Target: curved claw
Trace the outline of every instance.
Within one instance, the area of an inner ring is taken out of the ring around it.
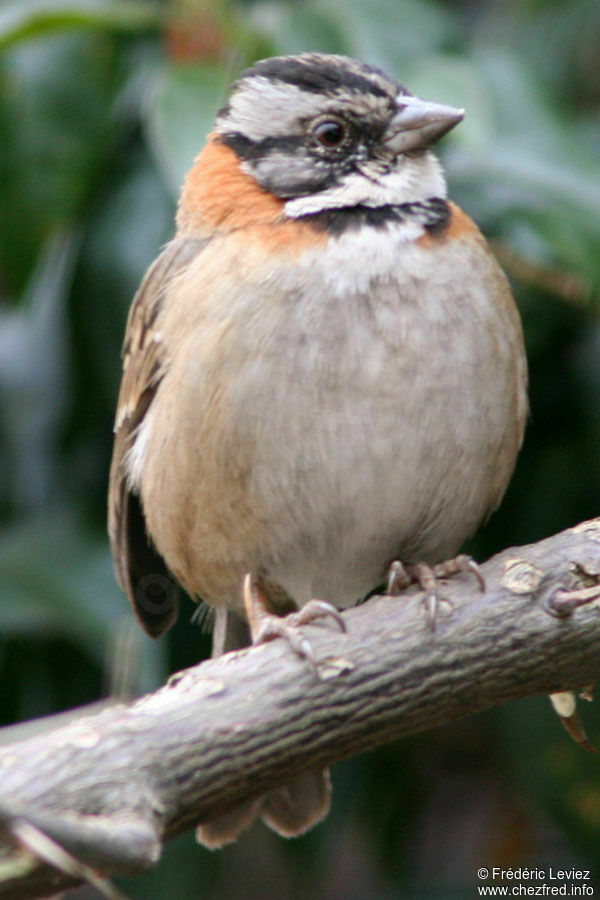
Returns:
[[[301,627],[323,617],[331,617],[339,627],[341,632],[346,632],[346,625],[340,612],[333,605],[322,600],[314,599],[305,604],[300,610],[283,617],[271,613],[267,607],[267,601],[259,586],[255,584],[252,575],[248,572],[243,581],[243,600],[252,638],[254,644],[259,644],[280,637],[287,641],[291,648],[300,658],[309,660],[316,667],[316,661],[310,643],[301,631]]]
[[[597,584],[590,587],[583,588],[570,591],[565,588],[560,587],[556,588],[548,599],[547,603],[548,611],[559,618],[569,616],[579,607],[597,601],[600,597],[600,585]]]
[[[286,620],[293,621],[294,625],[297,626],[308,624],[316,619],[328,616],[332,618],[339,627],[341,632],[345,633],[347,630],[345,622],[342,615],[336,607],[325,601],[317,599],[313,599],[304,605],[299,611],[288,616]]]
[[[413,581],[406,568],[400,560],[395,560],[390,563],[387,575],[386,594],[393,596],[410,586]]]
[[[485,580],[478,564],[469,554],[460,554],[454,558],[435,565],[432,570],[437,578],[446,578],[459,573],[472,573],[476,578],[482,592],[486,590]]]
[[[427,592],[424,598],[423,602],[426,608],[428,623],[432,632],[435,632],[436,628],[438,612],[442,603],[446,603],[451,609],[454,605],[452,601],[438,592],[436,583],[436,588]]]
[[[466,556],[466,561],[465,565],[467,570],[473,574],[477,580],[482,594],[486,589],[486,583],[479,564],[470,556]]]
[[[425,563],[417,563],[405,565],[399,560],[394,560],[389,566],[387,576],[387,591],[388,595],[394,595],[414,583],[418,584],[425,593],[424,601],[428,622],[432,631],[435,631],[438,612],[440,604],[444,602],[452,607],[453,603],[439,591],[438,579],[447,578],[455,574],[466,572],[474,575],[482,592],[486,589],[485,581],[479,566],[473,558],[465,553],[432,566]]]
[[[287,641],[291,648],[300,658],[308,660],[314,664],[315,660],[313,651],[309,642],[296,627],[296,626],[282,618],[266,613],[267,617],[261,624],[258,630],[253,636],[253,644],[257,645],[279,637]]]
[[[439,599],[437,593],[433,592],[430,592],[425,595],[424,601],[428,622],[431,630],[435,632],[437,615],[439,607]]]

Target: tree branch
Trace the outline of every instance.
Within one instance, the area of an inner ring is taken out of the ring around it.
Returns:
[[[578,688],[593,682],[600,673],[600,615],[595,601],[560,619],[547,611],[557,588],[578,589],[597,583],[600,578],[600,519],[595,519],[534,545],[506,550],[482,566],[488,590],[482,595],[471,575],[456,576],[443,585],[443,593],[455,606],[443,605],[434,634],[428,626],[419,591],[413,588],[399,597],[376,597],[344,613],[347,635],[319,623],[305,629],[319,663],[318,672],[297,657],[281,639],[209,661],[174,675],[164,688],[129,705],[118,705],[49,733],[1,749],[0,756],[0,898],[40,897],[74,882],[26,853],[16,836],[23,821],[34,826],[82,861],[107,873],[137,873],[155,864],[166,840],[288,780],[297,770],[318,768],[406,735],[441,725],[519,697]]]

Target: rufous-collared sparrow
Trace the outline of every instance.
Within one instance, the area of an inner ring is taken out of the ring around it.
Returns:
[[[503,497],[521,444],[526,414],[526,363],[519,317],[506,279],[473,221],[448,199],[442,169],[429,147],[464,118],[462,110],[421,100],[379,69],[341,56],[306,54],[264,60],[242,73],[183,185],[175,234],[144,277],[129,313],[110,482],[109,528],[118,577],[145,629],[154,637],[170,627],[177,613],[176,583],[217,609],[216,649],[236,646],[235,625],[246,617],[254,640],[284,634],[301,655],[311,655],[301,624],[354,603],[384,581],[392,560],[392,581],[403,583],[406,570],[430,585],[438,564],[452,556]],[[212,847],[231,841],[258,813],[282,835],[300,834],[325,816],[331,796],[327,772],[300,774],[293,784],[198,829],[199,840]]]

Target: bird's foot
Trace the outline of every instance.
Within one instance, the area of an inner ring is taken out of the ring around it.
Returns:
[[[461,554],[455,557],[431,566],[425,563],[405,564],[399,560],[395,560],[389,565],[387,580],[386,593],[390,595],[396,595],[413,584],[418,584],[425,593],[423,600],[427,612],[427,616],[431,629],[435,630],[437,617],[440,605],[443,601],[452,607],[452,602],[439,591],[439,579],[447,578],[459,573],[471,573],[477,578],[481,592],[485,591],[485,582],[479,566],[471,556],[465,554]]]
[[[291,613],[283,617],[271,613],[268,609],[268,601],[260,587],[249,572],[244,578],[243,589],[243,601],[253,643],[258,644],[280,637],[287,641],[291,648],[299,657],[307,660],[316,666],[316,661],[310,643],[301,631],[302,626],[309,624],[319,619],[331,617],[343,633],[347,629],[341,613],[332,605],[322,600],[314,599],[305,604],[299,611]]]
[[[559,588],[554,591],[547,605],[549,612],[558,617],[566,617],[572,614],[577,608],[600,600],[600,584],[596,584],[591,586],[574,590],[570,590]]]

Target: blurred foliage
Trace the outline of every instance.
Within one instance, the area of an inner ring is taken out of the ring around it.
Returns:
[[[452,197],[472,214],[491,240],[512,278],[524,321],[531,371],[531,420],[519,465],[503,506],[471,544],[479,559],[513,543],[533,541],[598,513],[600,497],[600,4],[595,0],[485,0],[479,3],[432,0],[277,0],[232,4],[211,0],[162,3],[143,0],[0,0],[0,709],[0,721],[7,723],[88,702],[105,693],[114,679],[115,651],[131,627],[131,616],[113,578],[103,520],[115,398],[120,376],[119,350],[128,303],[147,265],[171,234],[178,186],[239,69],[261,56],[311,49],[346,53],[383,66],[425,97],[466,107],[466,120],[441,146]],[[342,764],[334,771],[334,807],[328,822],[301,840],[285,843],[258,826],[233,847],[212,855],[194,846],[191,835],[173,842],[156,872],[123,884],[131,897],[373,898],[472,897],[479,865],[595,868],[600,836],[599,762],[568,742],[544,698],[533,698]],[[127,642],[135,693],[158,685],[168,672],[193,662],[207,651],[207,637],[188,622],[191,604],[167,640]],[[594,707],[585,711],[591,737],[600,740]]]

